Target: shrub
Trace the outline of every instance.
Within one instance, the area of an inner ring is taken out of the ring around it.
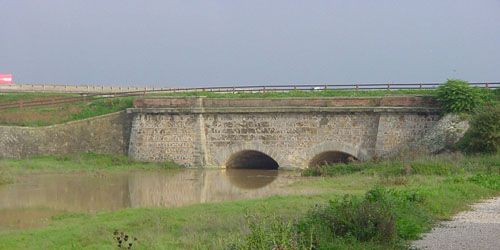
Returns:
[[[310,217],[314,221],[323,221],[332,233],[332,238],[341,237],[353,237],[359,241],[373,241],[390,242],[396,239],[396,220],[392,204],[386,195],[385,190],[379,189],[375,189],[368,191],[364,198],[359,198],[350,196],[346,196],[340,200],[334,200],[330,202],[329,206],[323,207],[319,207],[312,211]]]
[[[459,143],[459,148],[468,153],[495,153],[499,151],[500,145],[500,104],[492,107],[486,107],[482,110],[472,117],[470,128]]]
[[[454,79],[449,79],[446,83],[442,85],[437,88],[437,99],[440,101],[445,112],[450,113],[472,112],[482,103],[485,93],[477,88],[471,87],[466,81]]]

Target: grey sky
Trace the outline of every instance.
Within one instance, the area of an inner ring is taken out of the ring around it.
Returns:
[[[34,83],[41,82],[77,84],[96,83],[129,85],[182,86],[303,83],[416,82],[440,82],[450,78],[460,78],[471,81],[500,81],[500,0],[401,1],[352,1],[234,0],[207,1],[171,0],[0,0],[0,72],[14,74],[16,82]]]

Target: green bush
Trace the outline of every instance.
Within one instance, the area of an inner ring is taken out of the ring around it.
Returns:
[[[495,153],[499,151],[500,145],[500,105],[486,107],[473,116],[471,122],[470,127],[458,145],[464,151],[470,153]]]
[[[483,98],[487,96],[488,91],[484,91],[474,87],[470,86],[466,81],[454,79],[449,79],[446,83],[442,85],[437,88],[437,99],[440,101],[445,112],[450,113],[472,112],[483,102]]]
[[[364,199],[357,199],[353,197],[347,197],[340,201],[332,201],[327,213],[323,214],[323,219],[327,222],[335,236],[352,236],[361,241],[369,241],[373,240],[384,241],[392,241],[396,238],[395,215],[392,210],[392,205],[380,188],[368,191]]]

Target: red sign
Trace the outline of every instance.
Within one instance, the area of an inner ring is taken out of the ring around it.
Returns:
[[[0,74],[0,84],[12,84],[12,80],[13,80],[12,74]]]

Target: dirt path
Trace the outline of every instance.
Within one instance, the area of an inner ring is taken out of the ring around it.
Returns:
[[[435,228],[430,232],[424,235],[422,239],[414,242],[413,246],[418,249],[441,249],[489,249],[500,250],[500,197],[496,197],[476,204],[472,206],[472,210],[460,213],[455,216],[453,220],[442,223],[442,225]]]

